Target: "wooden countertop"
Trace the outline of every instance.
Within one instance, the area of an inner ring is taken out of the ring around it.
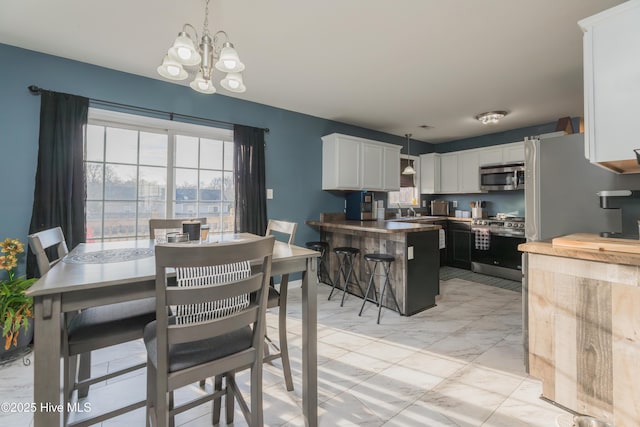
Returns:
[[[552,241],[544,241],[530,242],[519,245],[518,249],[523,252],[540,254],[579,259],[615,264],[640,266],[640,240],[602,238],[595,234],[576,234],[557,238]]]
[[[305,224],[320,227],[356,231],[362,231],[378,233],[400,233],[415,232],[437,230],[443,227],[429,223],[420,223],[405,221],[382,220],[372,221],[362,221],[340,220],[325,221],[309,220]]]

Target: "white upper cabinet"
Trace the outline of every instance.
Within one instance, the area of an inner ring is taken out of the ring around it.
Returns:
[[[422,194],[438,194],[441,190],[440,154],[435,153],[426,154],[420,155],[420,189]]]
[[[479,193],[484,192],[480,189],[479,170],[480,166],[524,161],[524,142],[516,142],[507,144],[453,152],[442,154],[433,153],[421,156],[421,190],[422,194],[455,193]]]
[[[383,166],[383,147],[379,145],[367,143],[362,143],[361,148],[360,167],[362,179],[361,184],[364,189],[383,189],[383,184],[384,173]]]
[[[323,137],[322,182],[322,190],[334,189],[355,190],[361,189],[360,168],[360,157],[361,143],[354,139],[337,137],[337,133]]]
[[[634,149],[640,148],[636,121],[640,110],[640,0],[631,0],[579,22],[584,34],[583,45],[584,49],[585,155],[592,162],[620,173],[628,172],[640,173],[640,168],[635,159]]]
[[[524,151],[524,142],[519,142],[515,143],[506,144],[502,146],[503,156],[503,162],[505,163],[524,162],[525,158]]]
[[[463,193],[476,193],[480,192],[479,177],[479,157],[481,150],[466,150],[458,153],[459,183],[459,187],[458,192]]]
[[[458,153],[452,153],[440,154],[440,193],[457,193],[459,188],[458,183]]]
[[[383,168],[384,173],[383,184],[383,191],[398,191],[400,188],[400,155],[401,147],[397,146],[383,146],[383,159],[384,163]]]
[[[497,146],[493,147],[489,147],[483,148],[479,150],[478,159],[478,166],[497,164],[503,163],[503,151],[502,146]]]
[[[331,134],[323,137],[322,180],[322,190],[356,190],[389,191],[400,190],[400,154],[401,146],[340,134]]]

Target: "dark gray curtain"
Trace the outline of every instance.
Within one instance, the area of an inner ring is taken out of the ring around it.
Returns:
[[[40,91],[41,103],[38,160],[35,182],[34,201],[29,234],[58,226],[62,227],[69,250],[85,240],[85,184],[83,160],[83,142],[84,128],[87,122],[89,99],[68,94],[46,91]],[[27,259],[27,277],[37,277],[37,266],[34,255],[30,253]]]
[[[265,235],[267,222],[266,202],[264,129],[240,125],[234,125],[234,184],[235,188],[236,220],[235,232],[250,232],[259,235]]]

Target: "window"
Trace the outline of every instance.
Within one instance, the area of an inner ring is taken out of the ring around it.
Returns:
[[[153,218],[183,218],[206,217],[213,231],[225,232],[234,231],[233,143],[232,131],[106,111],[91,108],[85,138],[85,166],[87,182],[86,220],[87,224],[86,235],[87,241],[141,238],[149,236],[148,219]]]
[[[419,184],[420,180],[419,171],[420,173],[419,157],[413,156],[401,155],[400,163],[400,172],[402,172],[410,160],[417,173],[414,175],[401,175],[401,186],[400,191],[388,192],[388,208],[395,208],[399,204],[404,207],[408,207],[410,206],[417,207],[419,204],[419,197],[420,193]]]

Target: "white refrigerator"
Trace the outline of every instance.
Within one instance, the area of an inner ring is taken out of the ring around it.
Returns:
[[[525,139],[525,198],[526,236],[528,241],[546,240],[557,236],[580,232],[597,233],[608,231],[621,231],[621,209],[602,209],[599,205],[598,191],[615,188],[615,174],[590,163],[584,156],[584,138],[582,133],[547,138]]]

